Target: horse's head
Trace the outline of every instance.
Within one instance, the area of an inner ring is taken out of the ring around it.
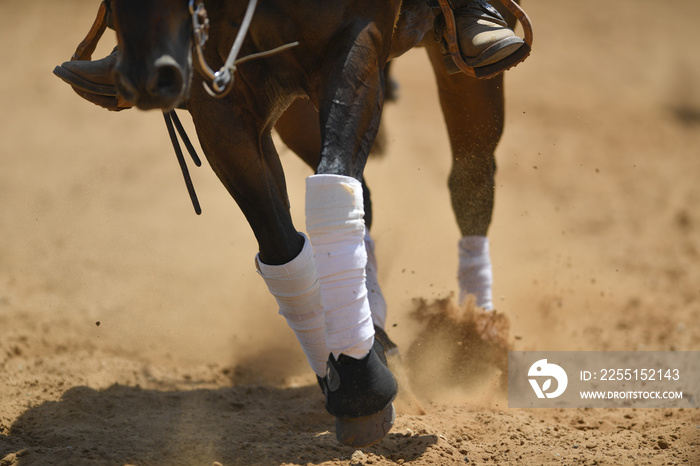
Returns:
[[[187,0],[112,0],[112,10],[119,48],[119,56],[114,72],[115,82],[120,93],[142,110],[158,108],[171,109],[186,100],[192,73],[191,45],[192,25]]]

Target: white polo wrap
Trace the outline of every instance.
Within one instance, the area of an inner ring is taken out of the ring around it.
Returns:
[[[468,295],[473,294],[476,299],[476,305],[486,310],[493,310],[492,295],[492,268],[489,251],[489,242],[487,236],[463,236],[458,244],[459,254],[458,279],[460,292],[459,297],[460,305],[464,302]]]
[[[325,376],[327,359],[330,352],[325,345],[324,326],[324,313],[321,301],[320,287],[315,265],[313,248],[304,234],[305,241],[302,250],[298,256],[286,264],[273,266],[262,263],[256,255],[256,267],[279,306],[279,313],[286,318],[288,325],[294,332],[312,368],[317,375]]]
[[[374,331],[365,278],[367,255],[364,242],[365,233],[363,200],[361,183],[354,178],[337,175],[312,175],[306,179],[306,226],[314,251],[321,292],[321,299],[325,313],[325,338],[328,349],[337,357],[342,353],[358,359],[363,358],[370,351],[373,341]]]

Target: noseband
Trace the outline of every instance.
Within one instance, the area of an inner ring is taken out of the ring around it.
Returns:
[[[211,96],[219,98],[225,96],[231,90],[237,65],[246,61],[271,55],[300,44],[296,42],[292,42],[270,50],[248,55],[239,59],[238,57],[253,17],[258,0],[250,0],[240,27],[226,61],[219,71],[214,71],[207,63],[203,53],[204,48],[209,36],[209,19],[203,2],[199,0],[195,8],[195,0],[189,0],[189,9],[192,19],[195,52],[200,66],[200,71],[212,84],[203,83],[205,89]]]

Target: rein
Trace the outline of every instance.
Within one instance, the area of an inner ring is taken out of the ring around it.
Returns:
[[[177,128],[177,132],[185,145],[196,166],[201,166],[201,162],[179,118],[174,110],[167,112],[163,112],[165,122],[179,165],[181,169],[186,186],[194,209],[197,215],[201,215],[201,208],[190,176],[182,150],[175,131]]]

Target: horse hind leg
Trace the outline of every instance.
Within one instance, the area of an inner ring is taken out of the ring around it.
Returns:
[[[458,279],[460,291],[459,300],[463,303],[471,294],[475,297],[476,305],[487,310],[493,310],[492,293],[492,271],[487,233],[491,222],[494,200],[496,162],[494,152],[502,134],[504,111],[503,86],[503,74],[488,80],[480,80],[461,74],[448,75],[442,60],[437,44],[425,43],[437,80],[441,107],[444,115],[452,150],[452,166],[448,183],[453,209],[462,237],[458,243],[459,257]]]

